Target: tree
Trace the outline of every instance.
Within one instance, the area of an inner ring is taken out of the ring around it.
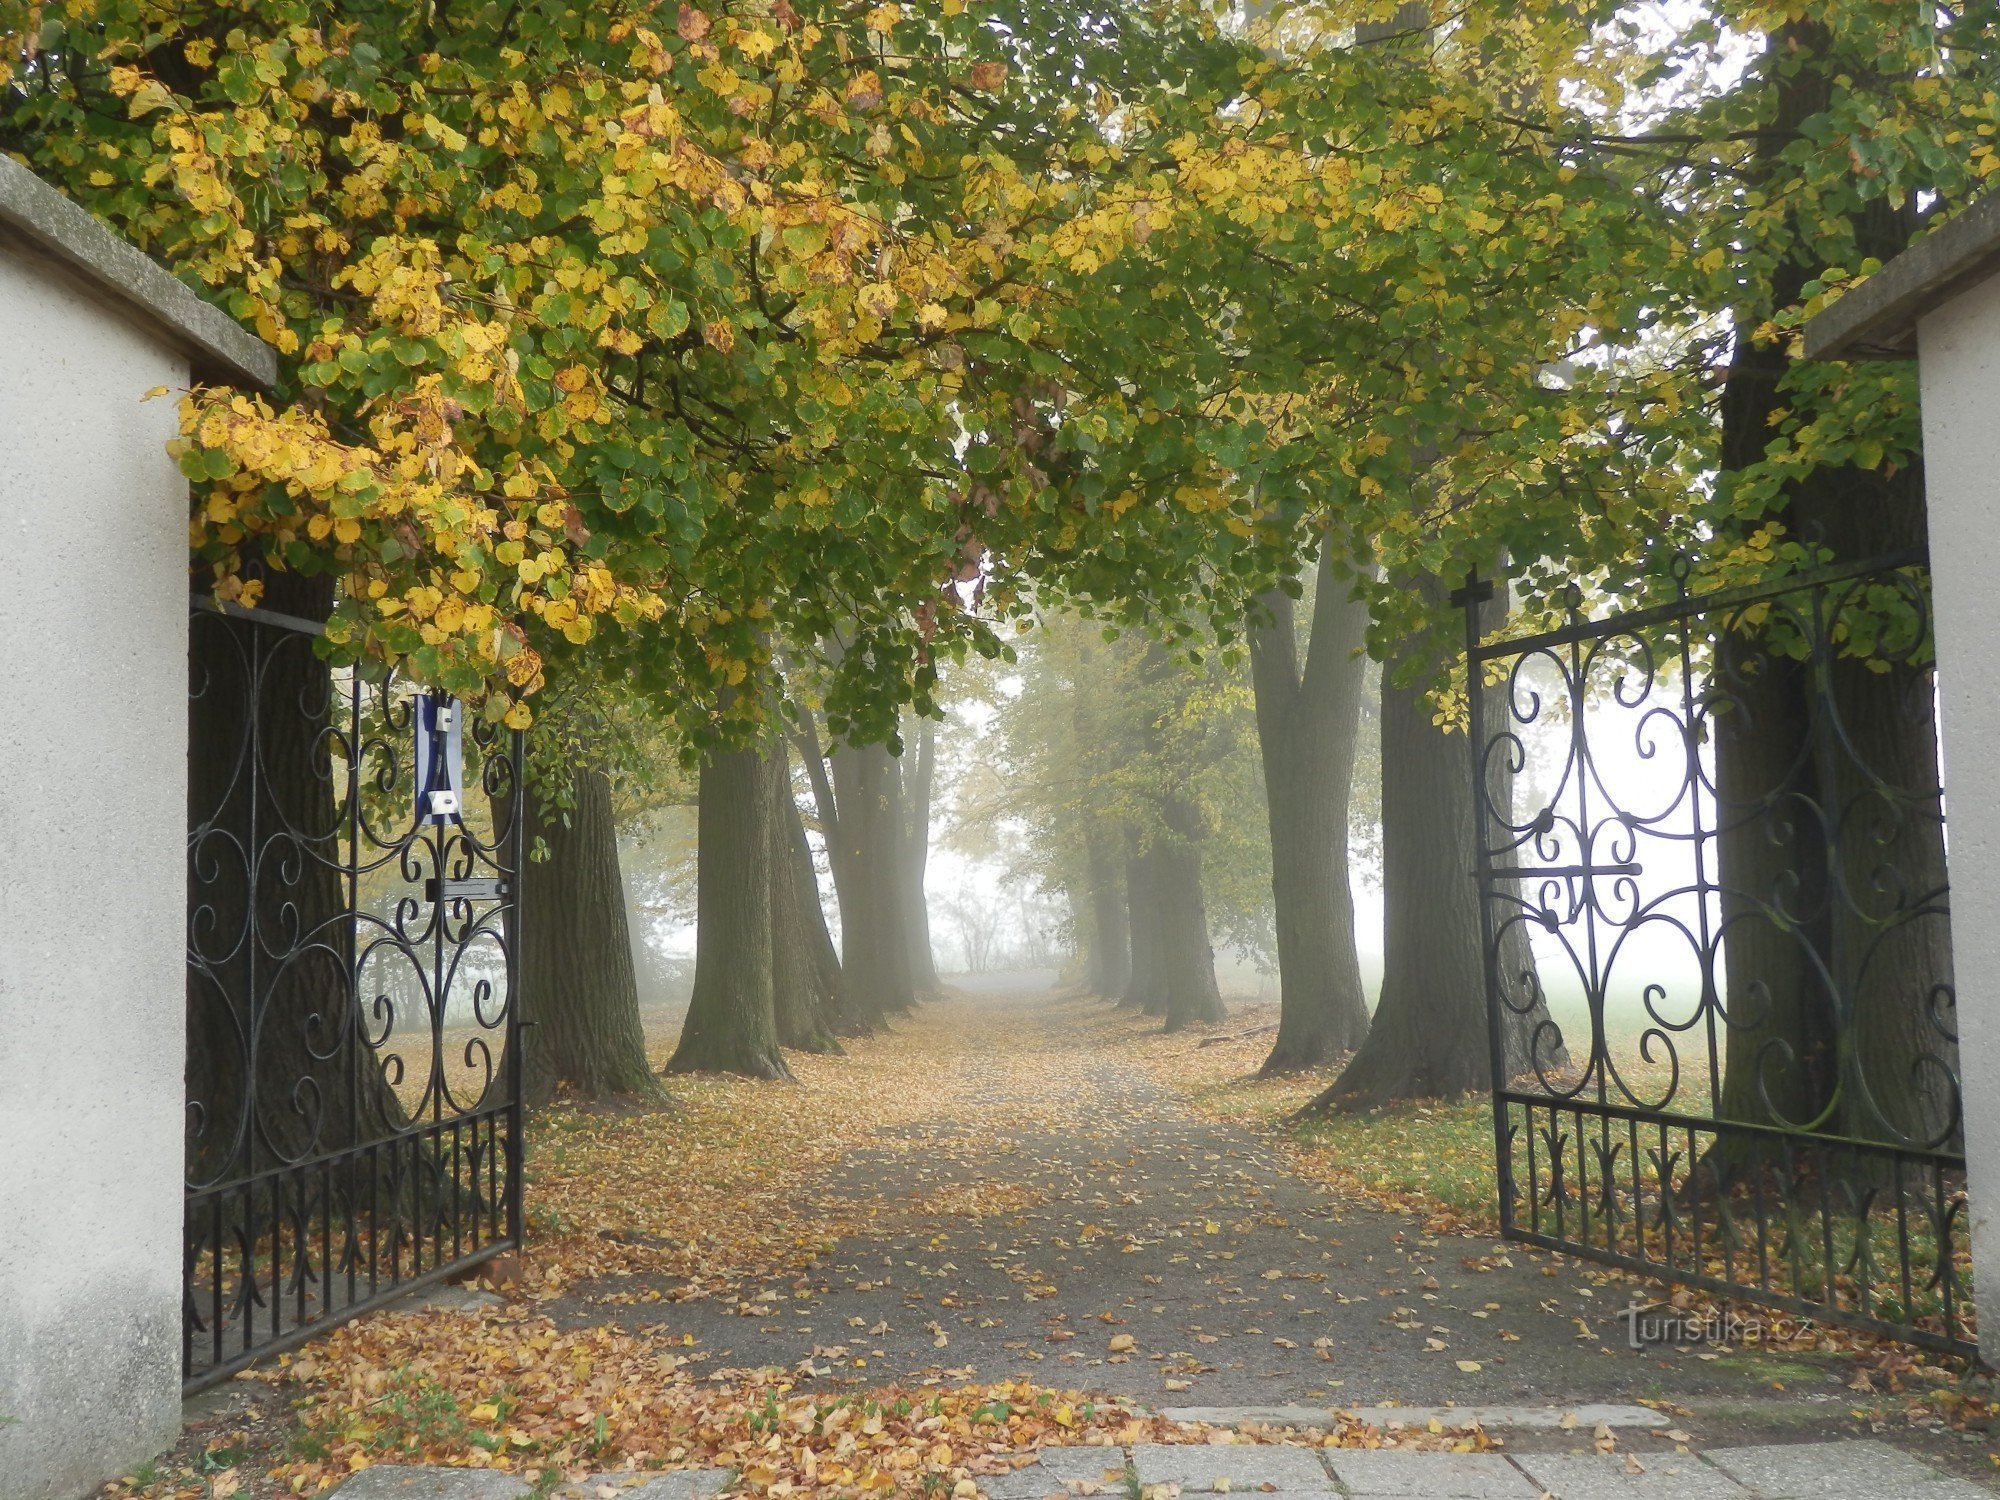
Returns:
[[[1133,909],[1133,930],[1143,932],[1153,951],[1143,973],[1135,963],[1134,973],[1148,984],[1136,997],[1145,1013],[1162,1016],[1167,1031],[1222,1019],[1225,1013],[1216,979],[1208,909],[1203,882],[1203,852],[1212,827],[1190,784],[1196,769],[1217,759],[1219,742],[1193,708],[1200,679],[1157,640],[1149,642],[1132,665],[1126,709],[1136,720],[1136,736],[1146,755],[1126,768],[1130,792],[1143,810],[1141,879],[1128,887],[1150,910]]]
[[[650,1068],[640,1016],[625,895],[619,865],[610,778],[603,769],[586,765],[570,772],[566,807],[531,789],[526,845],[547,857],[521,860],[518,873],[521,919],[517,925],[521,992],[534,1027],[524,1051],[523,1096],[530,1105],[546,1103],[564,1087],[586,1100],[622,1096],[653,1103],[665,1103],[667,1095]]]
[[[903,818],[899,834],[898,889],[903,908],[901,919],[909,949],[909,963],[913,987],[919,995],[934,993],[942,989],[932,944],[926,886],[936,755],[936,721],[918,717],[903,738],[904,745],[914,745],[914,754],[903,775],[900,802]]]
[[[821,812],[841,913],[843,965],[851,1003],[861,1015],[880,1021],[916,1006],[909,919],[907,836],[900,760],[886,744],[837,746],[828,759],[827,783],[835,798]]]
[[[1956,1043],[1932,1006],[1953,980],[1946,926],[1937,920],[1901,920],[1946,887],[1943,830],[1937,820],[1884,798],[1882,784],[1920,795],[1938,778],[1934,705],[1927,662],[1889,652],[1867,656],[1832,643],[1823,678],[1765,631],[1729,631],[1719,643],[1716,778],[1723,823],[1718,840],[1729,1020],[1719,1112],[1735,1120],[1826,1129],[1861,1138],[1924,1146],[1949,1138],[1956,1113]],[[1800,200],[1794,187],[1827,174],[1823,154],[1799,149],[1857,113],[1880,110],[1875,91],[1893,87],[1896,52],[1867,13],[1839,25],[1799,16],[1774,27],[1743,95],[1761,125],[1747,164],[1752,181],[1785,208],[1760,226],[1735,318],[1736,346],[1720,402],[1720,464],[1739,499],[1758,502],[1738,538],[1772,522],[1836,559],[1850,560],[1926,547],[1919,466],[1890,458],[1885,448],[1908,448],[1908,396],[1900,377],[1878,373],[1869,382],[1887,412],[1819,454],[1826,404],[1854,399],[1795,361],[1768,321],[1804,304],[1833,266],[1889,259],[1906,245],[1920,223],[1912,198],[1862,187]]]
[[[1133,970],[1133,951],[1129,899],[1124,875],[1122,850],[1114,840],[1114,831],[1097,822],[1085,831],[1087,908],[1088,924],[1085,938],[1087,983],[1096,994],[1122,999],[1130,982]]]
[[[1371,1028],[1359,1051],[1332,1084],[1300,1110],[1302,1114],[1369,1107],[1400,1097],[1449,1097],[1494,1086],[1488,1015],[1488,974],[1501,989],[1500,1062],[1504,1079],[1536,1066],[1549,1073],[1566,1064],[1566,1053],[1546,1009],[1524,928],[1513,926],[1494,955],[1487,952],[1480,911],[1483,894],[1470,876],[1477,832],[1471,761],[1465,737],[1441,729],[1424,678],[1408,660],[1384,666],[1381,694],[1381,791],[1384,911],[1384,977]],[[1504,808],[1506,793],[1488,793]],[[1435,584],[1416,584],[1441,596]]]
[[[1354,773],[1366,619],[1366,604],[1353,598],[1335,569],[1339,553],[1330,539],[1322,549],[1304,662],[1299,657],[1293,598],[1283,587],[1268,592],[1259,602],[1269,621],[1253,621],[1248,632],[1271,844],[1271,877],[1281,984],[1279,1033],[1261,1071],[1267,1074],[1313,1067],[1359,1045],[1369,1025],[1355,942],[1347,853],[1349,790]]]
[[[774,848],[772,858],[773,991],[778,1040],[783,1047],[814,1053],[838,1053],[842,1050],[834,1031],[846,1010],[843,972],[824,918],[810,844],[791,785],[788,747],[780,740],[770,756],[777,813],[773,826]]]
[[[785,846],[777,804],[780,774],[772,769],[775,758],[751,746],[710,751],[701,768],[696,970],[693,991],[680,1042],[668,1066],[668,1072],[719,1071],[787,1081],[793,1077],[780,1049],[774,983],[774,893],[790,863],[779,856]]]

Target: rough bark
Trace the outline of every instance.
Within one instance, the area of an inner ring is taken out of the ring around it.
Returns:
[[[1351,597],[1333,571],[1334,547],[1330,537],[1323,548],[1310,635],[1303,664],[1298,660],[1294,601],[1280,589],[1263,596],[1268,622],[1254,617],[1249,630],[1256,717],[1265,780],[1280,977],[1280,1023],[1275,1043],[1261,1070],[1266,1075],[1315,1067],[1360,1044],[1370,1024],[1356,948],[1347,845],[1349,805],[1364,672],[1365,604]]]
[[[809,842],[792,792],[787,754],[781,745],[771,759],[777,814],[772,823],[773,993],[778,1038],[783,1047],[823,1054],[842,1052],[833,1028],[842,1009],[840,964],[825,923]]]
[[[1738,631],[1721,643],[1718,684],[1731,706],[1717,716],[1716,771],[1724,827],[1717,840],[1725,932],[1725,996],[1730,1016],[1720,1114],[1738,1120],[1813,1126],[1870,1139],[1930,1142],[1951,1130],[1956,1049],[1930,1007],[1952,983],[1947,924],[1937,917],[1896,924],[1900,904],[1945,887],[1944,836],[1935,821],[1879,795],[1880,782],[1918,794],[1937,785],[1936,730],[1928,669],[1835,659],[1817,682],[1803,664],[1765,656],[1767,641]],[[1788,489],[1778,520],[1843,560],[1926,546],[1919,473],[1907,467],[1894,475],[1850,468],[1816,470]],[[1758,149],[1768,169],[1782,139],[1828,106],[1836,63],[1823,25],[1800,19],[1773,32],[1764,69],[1774,129]],[[1790,363],[1785,346],[1740,337],[1722,397],[1724,469],[1741,471],[1762,459]],[[1856,228],[1863,252],[1886,260],[1905,247],[1916,225],[1913,207],[1877,202],[1862,209]],[[1741,320],[1754,324],[1769,307],[1791,305],[1823,267],[1812,242],[1801,232],[1796,250],[1774,268],[1767,296]]]
[[[778,1039],[774,985],[772,890],[775,848],[776,789],[769,761],[754,748],[712,752],[701,767],[698,814],[696,967],[690,1004],[679,1045],[667,1068],[671,1072],[726,1072],[767,1079],[791,1079]]]
[[[829,847],[838,851],[832,861],[842,928],[842,964],[851,1016],[865,1026],[881,1025],[889,1015],[912,1010],[916,999],[910,969],[910,945],[905,923],[907,904],[900,893],[901,825],[895,759],[885,745],[838,746],[829,760],[835,817],[827,832]]]
[[[520,984],[527,1006],[523,1019],[534,1022],[523,1051],[523,1094],[529,1105],[545,1104],[561,1090],[583,1099],[621,1097],[660,1104],[668,1097],[650,1068],[641,1020],[609,779],[602,770],[586,768],[572,774],[572,806],[567,812],[533,803],[527,845],[544,844],[548,859],[524,861],[520,873]],[[509,816],[503,804],[494,810],[497,820]]]
[[[1447,734],[1434,723],[1432,708],[1421,686],[1399,687],[1394,662],[1383,669],[1381,697],[1384,930],[1384,981],[1370,1031],[1360,1050],[1331,1086],[1304,1107],[1301,1114],[1367,1107],[1398,1098],[1449,1097],[1490,1087],[1493,1082],[1487,1016],[1487,980],[1478,886],[1473,878],[1475,825],[1470,753],[1464,734]],[[1566,1060],[1541,996],[1525,931],[1516,926],[1494,961],[1509,1004],[1501,1031],[1502,1067],[1510,1077],[1535,1065],[1552,1071]],[[1413,583],[1442,608],[1443,590],[1433,580]],[[1505,788],[1494,794],[1505,805]]]
[[[1088,887],[1084,902],[1074,904],[1080,919],[1088,923],[1085,946],[1087,986],[1096,994],[1113,998],[1122,997],[1130,980],[1132,965],[1131,939],[1125,893],[1121,877],[1122,863],[1111,831],[1095,819],[1085,837]]]
[[[1201,874],[1201,839],[1206,835],[1199,809],[1185,797],[1169,795],[1163,814],[1168,834],[1153,849],[1152,893],[1158,916],[1158,1012],[1164,1016],[1164,1029],[1170,1033],[1197,1024],[1219,1022],[1227,1017],[1216,979]]]

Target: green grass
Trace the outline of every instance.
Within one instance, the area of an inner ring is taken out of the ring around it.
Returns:
[[[1477,1098],[1465,1101],[1401,1104],[1355,1114],[1337,1115],[1292,1125],[1290,1131],[1299,1143],[1372,1194],[1401,1203],[1413,1199],[1426,1200],[1475,1225],[1497,1229],[1497,1189],[1494,1163],[1492,1106],[1487,1099]]]

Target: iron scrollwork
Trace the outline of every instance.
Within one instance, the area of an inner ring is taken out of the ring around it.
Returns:
[[[412,727],[419,690],[382,667],[329,668],[310,623],[251,611],[191,611],[187,1005],[189,1030],[182,1355],[184,1383],[193,1390],[332,1322],[520,1242],[521,1133],[514,887],[519,844],[519,736],[478,725],[466,738],[480,791],[454,819],[420,817],[412,787]]]
[[[1964,1167],[1927,584],[1920,558],[1902,555],[1728,592],[1693,593],[1681,567],[1668,603],[1593,619],[1574,590],[1556,627],[1505,641],[1480,638],[1477,587],[1467,588],[1467,659],[1503,1227],[1509,1236],[1959,1353],[1973,1348],[1964,1220]],[[1506,1077],[1501,1042],[1510,1028],[1539,1029],[1527,1071]],[[1506,955],[1532,950],[1530,972],[1502,973]]]

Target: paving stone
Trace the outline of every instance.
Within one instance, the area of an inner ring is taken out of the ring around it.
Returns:
[[[343,1500],[521,1500],[530,1493],[530,1487],[516,1475],[495,1470],[426,1466],[376,1465],[353,1474],[332,1492]]]
[[[1639,1456],[1642,1472],[1631,1472],[1626,1456],[1601,1454],[1573,1455],[1520,1454],[1514,1459],[1530,1478],[1560,1500],[1675,1500],[1748,1500],[1753,1493],[1719,1470],[1706,1465],[1695,1454],[1656,1453]],[[1858,1500],[1863,1492],[1850,1492]]]
[[[1348,1415],[1376,1427],[1396,1422],[1421,1429],[1434,1419],[1446,1428],[1463,1427],[1476,1421],[1481,1427],[1560,1428],[1567,1423],[1589,1433],[1599,1425],[1657,1430],[1672,1426],[1674,1419],[1652,1409],[1636,1405],[1589,1403],[1570,1406],[1519,1406],[1491,1405],[1363,1407],[1347,1409]]]
[[[1126,1457],[1122,1448],[1103,1446],[1075,1446],[1042,1448],[1038,1462],[1008,1474],[981,1477],[979,1483],[990,1500],[1039,1500],[1065,1492],[1123,1494]]]
[[[1327,1427],[1337,1424],[1343,1414],[1336,1408],[1296,1405],[1271,1406],[1198,1406],[1161,1408],[1160,1415],[1168,1420],[1219,1426],[1238,1426],[1248,1423],[1277,1427]]]
[[[1707,1451],[1706,1459],[1770,1500],[1814,1500],[1865,1495],[1874,1500],[1984,1500],[1993,1493],[1967,1481],[1949,1477],[1886,1443],[1869,1439],[1803,1444],[1783,1444]]]
[[[1504,1457],[1498,1455],[1413,1452],[1332,1450],[1327,1453],[1337,1480],[1354,1495],[1376,1500],[1410,1496],[1412,1500],[1532,1500],[1541,1492]]]
[[[711,1468],[665,1472],[624,1471],[594,1475],[576,1484],[563,1486],[558,1494],[566,1500],[606,1500],[605,1490],[615,1491],[609,1500],[706,1500],[724,1487],[733,1472],[727,1469]]]
[[[1227,1445],[1186,1445],[1140,1444],[1133,1447],[1133,1460],[1141,1485],[1177,1484],[1183,1492],[1207,1492],[1223,1488],[1233,1491],[1251,1491],[1267,1485],[1283,1493],[1328,1491],[1332,1487],[1317,1450],[1300,1446],[1245,1444]]]

